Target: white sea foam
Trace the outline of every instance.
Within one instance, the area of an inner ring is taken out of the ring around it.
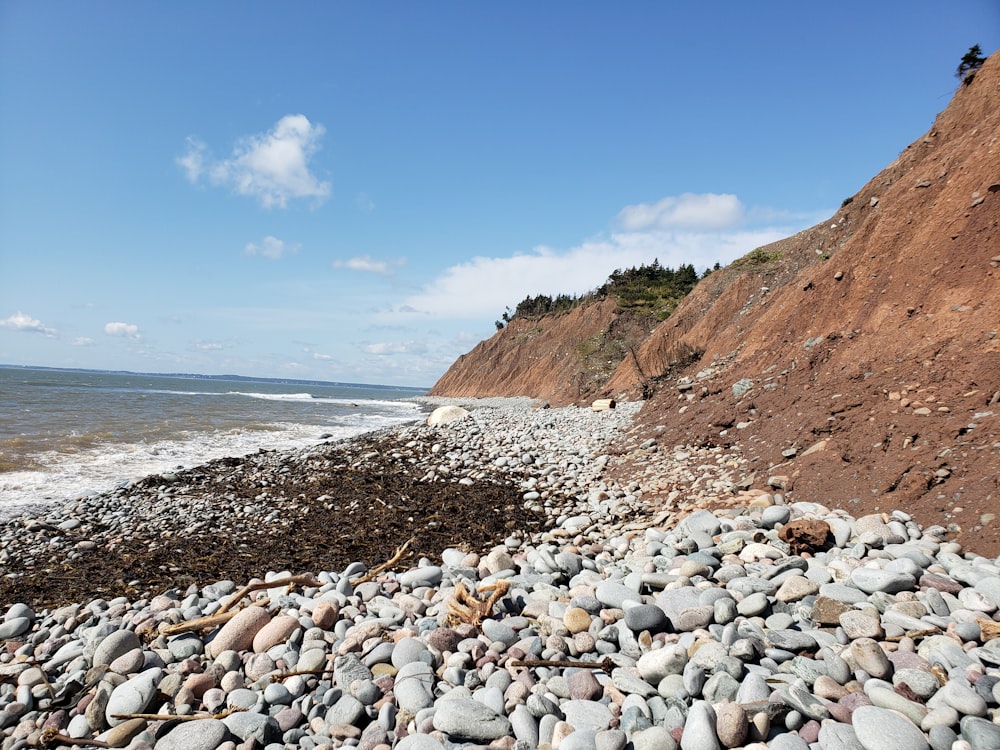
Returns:
[[[135,481],[145,477],[200,465],[219,458],[244,456],[262,450],[290,450],[313,446],[323,441],[351,438],[366,432],[415,420],[416,412],[407,408],[390,415],[365,413],[346,415],[330,426],[293,423],[267,423],[247,429],[193,433],[177,439],[148,442],[106,444],[73,452],[45,452],[34,457],[44,470],[25,470],[0,473],[0,520],[16,515],[27,506],[38,506],[111,490],[122,483]]]

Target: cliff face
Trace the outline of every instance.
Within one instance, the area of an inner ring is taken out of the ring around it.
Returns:
[[[430,391],[430,395],[461,397],[523,396],[545,400],[555,405],[564,405],[588,396],[604,386],[625,354],[627,346],[638,347],[649,334],[649,329],[620,309],[614,300],[606,299],[557,315],[550,315],[534,320],[516,317],[503,329],[458,359]]]
[[[992,514],[1000,512],[1000,57],[992,56],[968,86],[961,86],[929,132],[912,144],[825,223],[758,250],[701,281],[670,318],[628,349],[602,384],[595,370],[583,378],[569,355],[597,330],[612,330],[613,302],[534,325],[536,348],[528,347],[529,331],[512,325],[462,358],[434,388],[441,395],[529,395],[561,402],[599,397],[648,398],[635,437],[654,436],[662,446],[737,444],[754,457],[759,470],[747,483],[765,486],[769,474],[786,476],[791,499],[811,500],[834,506],[849,504],[852,514],[897,508],[912,510],[924,523],[954,524],[964,535],[975,534],[976,551],[1000,552],[1000,532]]]

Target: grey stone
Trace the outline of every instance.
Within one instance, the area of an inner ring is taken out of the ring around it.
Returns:
[[[667,644],[661,648],[648,651],[641,656],[636,664],[638,670],[643,679],[652,684],[657,684],[668,675],[681,675],[688,660],[687,651],[678,644]]]
[[[706,701],[699,700],[694,702],[689,709],[680,744],[681,750],[722,750],[716,732],[716,716],[711,704]]]
[[[474,700],[466,698],[447,698],[436,702],[433,720],[434,728],[454,737],[474,741],[491,741],[509,735],[512,730],[510,721],[505,717],[499,715],[487,706]]]
[[[855,569],[851,572],[850,579],[853,584],[863,591],[869,594],[877,592],[882,592],[891,594],[914,589],[916,585],[916,580],[912,575],[888,570],[861,567]]]
[[[30,618],[21,616],[23,617],[11,617],[0,624],[0,641],[14,638],[27,632],[31,628],[32,622]]]
[[[784,629],[780,630],[771,630],[767,632],[767,639],[771,646],[782,649],[794,652],[805,650],[811,650],[816,648],[817,644],[814,636],[808,632],[791,629]]]
[[[586,700],[570,700],[562,703],[559,707],[565,716],[565,720],[577,730],[590,729],[599,731],[609,728],[612,720],[612,715],[608,707],[599,702]]]
[[[904,717],[894,711],[874,706],[860,706],[852,713],[852,722],[857,738],[865,750],[929,750],[929,745],[922,731]]]
[[[677,744],[666,728],[658,726],[652,726],[632,734],[632,741],[634,750],[676,750]]]
[[[156,687],[163,675],[163,670],[159,668],[152,668],[115,687],[110,696],[105,712],[105,717],[109,726],[116,726],[125,720],[112,718],[114,715],[125,714],[143,713],[149,705],[156,693]]]
[[[171,730],[157,740],[156,745],[157,750],[215,750],[229,735],[229,730],[222,720],[210,718],[178,722]]]
[[[328,725],[354,725],[361,717],[365,712],[365,707],[358,699],[351,695],[342,695],[340,699],[329,708],[325,716],[325,720]]]
[[[101,640],[94,652],[91,665],[96,666],[107,665],[126,653],[142,646],[140,639],[133,631],[123,629],[115,631]]]
[[[436,682],[436,677],[433,670],[429,665],[422,662],[413,662],[401,668],[396,675],[393,691],[399,708],[410,711],[414,713],[433,704],[434,700],[432,691]]]
[[[864,750],[863,746],[858,739],[852,725],[835,722],[824,722],[819,731],[818,740],[821,750]]]
[[[985,719],[973,716],[966,716],[961,719],[960,724],[961,734],[972,746],[974,750],[1000,750],[1000,727]]]
[[[652,604],[646,604],[625,608],[624,613],[625,624],[632,630],[637,632],[646,631],[657,633],[667,629],[669,622],[667,615],[660,607]]]
[[[955,680],[950,680],[934,695],[933,704],[942,701],[964,715],[980,717],[985,716],[987,712],[987,705],[985,700],[973,689]]]
[[[596,730],[576,730],[564,738],[559,745],[560,750],[596,750]]]
[[[523,704],[514,707],[509,717],[514,735],[517,740],[527,743],[529,747],[537,747],[539,742],[539,728],[538,721]]]
[[[595,736],[595,750],[624,750],[627,745],[628,741],[627,735],[623,731],[616,729],[598,731]],[[675,742],[673,747],[664,744],[660,744],[656,746],[659,750],[674,750]]]
[[[781,688],[781,693],[785,698],[787,703],[806,717],[819,721],[830,717],[829,711],[820,699],[810,693],[801,679],[798,679],[786,687]]]
[[[268,715],[248,711],[244,711],[231,714],[222,719],[222,723],[228,728],[229,732],[244,741],[253,740],[261,745],[266,745],[279,739],[281,735],[277,722]]]
[[[612,579],[608,579],[601,582],[597,587],[595,593],[595,597],[606,607],[621,609],[624,601],[634,601],[641,604],[641,597],[639,593],[624,584],[620,580]]]
[[[398,741],[395,746],[396,750],[445,750],[445,746],[432,736],[425,734],[411,734]]]

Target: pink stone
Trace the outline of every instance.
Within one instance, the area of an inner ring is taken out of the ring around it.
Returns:
[[[207,671],[209,672],[192,674],[185,680],[184,685],[196,698],[201,699],[208,690],[217,686],[215,673],[211,670]]]
[[[228,622],[224,625],[208,645],[207,650],[210,657],[215,658],[225,651],[230,650],[238,652],[248,650],[251,646],[255,636],[270,620],[270,615],[263,607],[251,606],[240,611]]]
[[[331,629],[336,623],[339,615],[339,608],[335,603],[327,601],[320,601],[315,606],[312,613],[312,619],[316,626],[322,629],[327,630]]]
[[[260,653],[268,650],[274,646],[284,642],[301,626],[298,619],[290,615],[281,615],[272,619],[257,632],[253,639],[252,647],[254,651]]]

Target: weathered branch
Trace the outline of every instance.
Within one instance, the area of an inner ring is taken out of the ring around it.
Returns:
[[[116,714],[111,715],[111,718],[122,720],[135,719],[143,719],[149,721],[190,721],[202,719],[221,719],[235,713],[246,711],[247,709],[240,707],[233,707],[215,714],[205,713],[185,715],[165,714],[146,714],[142,713]]]
[[[243,609],[225,611],[179,623],[159,627],[159,633],[168,636],[188,632],[210,629],[226,623],[238,614]],[[271,601],[266,598],[253,603],[249,606],[266,607]]]
[[[567,668],[598,669],[603,671],[610,675],[617,666],[610,658],[607,657],[599,662],[580,661],[570,660],[515,660],[507,662],[507,666],[514,667],[540,667]]]
[[[310,574],[306,574],[268,581],[263,581],[256,583],[246,585],[225,603],[219,609],[215,614],[221,614],[226,612],[250,593],[257,591],[280,587],[297,585],[311,587],[320,587],[324,584],[314,579]]]
[[[406,552],[410,544],[414,541],[416,537],[412,537],[401,546],[398,547],[392,557],[386,561],[360,577],[351,581],[351,585],[354,586],[373,580],[376,576],[390,567],[400,560]]]

